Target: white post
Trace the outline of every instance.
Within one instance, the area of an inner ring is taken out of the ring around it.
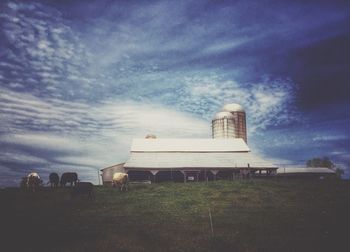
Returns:
[[[210,222],[211,232],[212,238],[214,236],[214,232],[213,227],[212,217],[210,207],[209,208],[209,218]]]
[[[181,170],[179,171],[183,174],[184,178],[184,182],[185,184],[187,180],[186,176],[186,172]]]
[[[214,176],[214,181],[216,181],[216,176],[219,171],[220,170],[210,170]]]
[[[98,170],[97,168],[98,181],[98,185],[101,185],[100,178],[99,168]]]
[[[153,181],[155,184],[156,180],[155,182],[156,178],[156,174],[160,171],[158,170],[150,170],[151,174],[152,172],[153,177]]]

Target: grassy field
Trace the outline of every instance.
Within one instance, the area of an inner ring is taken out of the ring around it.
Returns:
[[[46,188],[36,193],[25,192],[18,189],[5,189],[0,191],[1,205],[1,251],[38,251],[350,251],[346,246],[350,237],[350,181],[332,181],[271,179],[267,180],[233,181],[220,181],[208,183],[169,183],[146,185],[131,185],[129,192],[120,192],[112,188],[95,187],[95,200],[91,201],[83,197],[71,201],[68,189],[51,190]],[[212,235],[209,214],[209,208],[212,216],[213,230]]]

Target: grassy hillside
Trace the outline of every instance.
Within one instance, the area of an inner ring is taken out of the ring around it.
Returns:
[[[24,192],[17,189],[0,190],[1,204],[1,251],[15,251],[24,248],[35,251],[214,251],[350,251],[344,246],[348,243],[350,216],[350,183],[346,181],[321,181],[274,179],[269,180],[231,181],[221,181],[209,183],[170,183],[147,185],[131,185],[130,192],[122,193],[112,188],[95,187],[96,200],[90,201],[83,197],[71,201],[67,189],[51,190],[47,188],[37,193]],[[209,209],[212,215],[212,219],[214,235],[210,232]],[[12,250],[3,250],[5,246]]]

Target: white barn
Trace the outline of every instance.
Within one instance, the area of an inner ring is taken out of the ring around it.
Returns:
[[[167,139],[147,138],[145,139],[134,139],[132,145],[129,158],[124,165],[125,172],[129,174],[130,180],[150,180],[154,182],[170,180],[171,181],[184,181],[215,180],[219,178],[232,179],[240,177],[275,175],[278,167],[252,153],[242,138],[212,139]]]

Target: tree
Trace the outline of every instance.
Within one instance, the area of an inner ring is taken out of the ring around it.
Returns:
[[[331,168],[331,169],[335,168],[335,164],[327,157],[323,157],[323,158],[316,157],[316,158],[311,159],[306,162],[306,166],[309,167],[324,167]]]
[[[306,166],[309,167],[324,167],[329,168],[335,171],[337,177],[340,178],[341,178],[344,173],[344,170],[341,168],[336,166],[328,157],[325,157],[321,158],[318,157],[311,159],[306,162]]]
[[[339,179],[340,177],[341,179],[342,175],[344,175],[344,170],[341,168],[338,167],[335,169],[336,175]]]

